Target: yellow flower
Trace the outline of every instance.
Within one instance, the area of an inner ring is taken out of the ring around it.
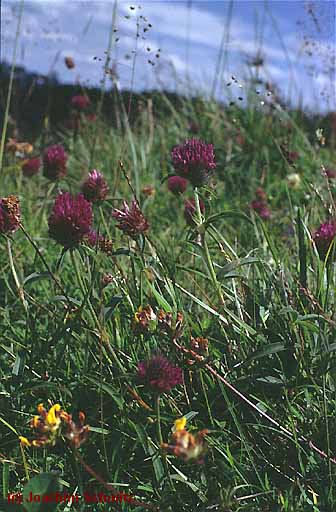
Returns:
[[[39,405],[38,403],[37,410],[39,413],[40,415],[44,410],[44,408],[43,403],[40,403]]]
[[[31,444],[27,438],[23,436],[19,436],[19,439],[22,446],[25,446],[30,447],[31,445]]]
[[[46,418],[46,422],[51,430],[57,430],[61,422],[61,420],[58,413],[58,416],[56,413],[60,412],[61,408],[60,404],[56,404],[50,408],[47,414]]]
[[[39,416],[35,415],[37,416],[34,416],[31,424],[33,428],[37,428],[37,427],[39,424]]]
[[[181,458],[185,461],[197,461],[198,463],[202,463],[204,455],[206,451],[206,447],[205,436],[210,432],[206,429],[198,432],[194,435],[188,432],[185,428],[187,421],[186,417],[182,417],[174,421],[173,432],[169,443],[162,443],[161,448],[167,453],[169,453]]]
[[[142,306],[140,306],[134,315],[134,318],[135,322],[139,323],[141,318],[141,313],[143,310]]]
[[[65,427],[65,436],[73,446],[78,447],[86,440],[89,430],[89,426],[85,424],[85,414],[82,412],[79,413],[79,419],[78,423],[73,422],[71,415],[62,410],[60,403],[52,406],[47,411],[41,402],[37,407],[39,415],[34,416],[31,421],[31,426],[35,431],[36,438],[30,441],[25,437],[21,436],[19,438],[22,446],[32,447],[53,446],[55,445],[61,433],[62,425]]]
[[[174,425],[174,431],[177,431],[184,430],[187,422],[187,419],[184,417],[178,418],[180,419],[175,420]]]

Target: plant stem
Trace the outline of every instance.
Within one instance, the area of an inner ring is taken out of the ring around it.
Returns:
[[[67,300],[69,302],[71,301],[70,300],[65,290],[61,284],[53,273],[43,255],[33,240],[25,229],[21,223],[19,226],[28,240],[34,248],[45,266],[49,274],[59,289],[63,294]]]
[[[163,442],[162,432],[161,428],[160,413],[160,394],[158,394],[156,398],[156,407],[157,425],[157,433],[160,446]]]
[[[9,238],[7,238],[7,248],[9,260],[9,262],[12,273],[16,287],[18,291],[19,297],[24,307],[26,314],[28,314],[28,306],[27,302],[25,298],[24,291],[22,286],[17,275],[16,269],[15,269],[13,257],[11,247],[11,243]]]
[[[160,449],[163,442],[162,432],[161,428],[160,411],[160,394],[157,394],[155,405],[155,408],[157,420],[157,433],[159,448]],[[175,491],[175,488],[171,479],[171,478],[168,466],[166,455],[167,454],[163,453],[162,458],[166,473],[166,477],[168,478],[169,484],[172,490]]]
[[[214,286],[217,291],[222,305],[224,305],[224,300],[220,286],[217,280],[216,274],[211,257],[208,245],[205,237],[205,233],[201,233],[201,244],[204,252],[206,265],[208,270],[209,275],[212,281]],[[203,223],[202,214],[201,212],[198,191],[197,187],[195,187],[194,192],[195,205],[197,217],[197,224],[199,228]]]

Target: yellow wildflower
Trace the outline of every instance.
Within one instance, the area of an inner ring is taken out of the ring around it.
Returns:
[[[47,414],[46,418],[46,422],[49,427],[51,431],[57,430],[61,422],[59,413],[61,409],[61,408],[60,404],[56,404],[50,408]]]
[[[187,422],[187,419],[184,417],[182,417],[174,421],[174,426],[173,430],[176,431],[184,430]]]
[[[27,438],[23,436],[19,436],[19,439],[22,446],[25,446],[30,447],[31,445],[31,444]]]

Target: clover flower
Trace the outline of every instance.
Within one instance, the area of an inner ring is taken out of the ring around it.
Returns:
[[[6,150],[13,153],[18,157],[25,158],[30,154],[32,153],[34,149],[33,145],[27,142],[19,142],[14,138],[9,138],[7,143],[6,146]]]
[[[184,416],[175,421],[172,435],[169,443],[162,443],[161,447],[164,452],[171,454],[181,459],[185,462],[193,461],[199,464],[202,464],[204,460],[203,458],[207,448],[204,437],[210,432],[207,429],[201,430],[194,435],[188,432],[185,428],[187,420]]]
[[[91,203],[86,200],[82,194],[74,196],[67,192],[61,193],[56,197],[53,209],[48,221],[50,238],[51,237],[66,248],[70,248],[78,244],[82,241],[83,237],[90,232],[93,216]]]
[[[68,157],[62,145],[56,144],[50,146],[46,148],[43,154],[43,173],[45,177],[51,180],[56,180],[65,176],[67,171],[66,170],[66,166]]]
[[[95,122],[97,119],[97,115],[94,113],[89,113],[85,115],[86,120],[90,122]]]
[[[196,204],[194,198],[185,201],[184,215],[185,219],[185,220],[188,225],[192,227],[195,226],[195,222],[194,218],[196,214]],[[205,206],[203,200],[199,199],[200,210],[202,214],[203,214],[205,210]]]
[[[85,424],[85,416],[83,412],[79,412],[79,420],[77,425],[70,415],[61,408],[60,404],[55,404],[47,411],[41,402],[37,408],[39,415],[34,416],[30,425],[35,434],[35,439],[29,441],[25,436],[18,436],[22,446],[33,447],[55,446],[59,437],[63,434],[72,446],[77,448],[86,440],[89,430],[89,426]]]
[[[287,160],[287,162],[291,165],[293,165],[299,158],[299,153],[295,151],[286,151],[285,149],[285,156]]]
[[[195,352],[200,355],[207,356],[208,354],[209,342],[207,338],[201,337],[197,337],[195,338],[191,337],[190,342],[190,348]]]
[[[146,361],[138,363],[138,375],[139,379],[153,391],[158,393],[167,392],[177,385],[183,383],[183,378],[182,369],[172,364],[168,359],[161,355],[157,355]]]
[[[251,209],[253,209],[259,216],[261,218],[264,220],[270,219],[271,215],[271,211],[268,207],[266,202],[255,200],[253,200],[250,204]]]
[[[257,187],[255,192],[256,198],[260,200],[261,201],[267,201],[267,195],[263,188],[259,187]]]
[[[101,251],[110,256],[112,254],[113,250],[113,246],[112,241],[108,239],[102,235],[97,233],[95,230],[91,229],[87,235],[85,236],[84,241],[86,241],[89,246],[95,249],[97,248]]]
[[[184,318],[182,312],[177,312],[176,318],[173,318],[173,314],[170,312],[166,312],[162,310],[157,311],[158,328],[161,333],[166,334],[172,339],[177,339],[181,337],[183,332],[183,327]]]
[[[325,174],[328,179],[335,179],[336,177],[336,170],[335,170],[331,168],[325,168]]]
[[[0,199],[0,234],[7,234],[15,232],[18,228],[20,224],[21,220],[21,216],[19,199],[16,196],[12,195],[7,197]]]
[[[151,306],[148,305],[144,307],[140,306],[134,315],[133,324],[132,322],[133,331],[137,334],[146,334],[154,331],[156,327],[156,322],[157,318]]]
[[[319,255],[322,260],[325,260],[326,257],[331,244],[336,237],[336,221],[330,221],[321,224],[315,234],[313,238],[315,244]]]
[[[71,105],[77,110],[81,111],[86,109],[90,103],[90,102],[89,98],[85,95],[76,95],[71,98]]]
[[[64,436],[73,447],[78,448],[85,442],[88,436],[89,432],[89,426],[85,424],[85,414],[81,411],[79,412],[78,417],[78,424],[73,420],[71,415],[63,411],[62,418],[65,428]]]
[[[171,192],[176,195],[181,194],[185,192],[189,181],[182,177],[178,176],[170,176],[167,181],[168,189]]]
[[[263,220],[268,220],[271,216],[271,211],[269,207],[268,206],[267,199],[267,195],[265,191],[260,187],[257,187],[256,192],[255,190],[256,199],[251,202],[250,204],[250,208],[256,212]]]
[[[34,416],[30,425],[34,430],[37,438],[30,442],[27,438],[20,436],[20,440],[23,445],[38,447],[48,445],[55,446],[57,439],[60,435],[61,423],[61,408],[60,404],[56,404],[47,411],[41,402],[37,408],[39,415]]]
[[[82,185],[81,189],[84,196],[88,201],[93,202],[99,202],[105,200],[107,196],[109,191],[109,187],[102,173],[94,169],[88,175],[88,176]]]
[[[131,237],[136,238],[139,234],[144,233],[149,229],[149,224],[147,220],[140,209],[137,201],[133,200],[129,206],[124,200],[123,205],[123,209],[114,209],[112,216],[114,218],[118,221],[117,227]]]
[[[207,181],[210,171],[216,167],[213,144],[208,144],[198,139],[190,139],[179,145],[173,147],[171,154],[172,162],[175,170],[177,174],[189,180],[195,187],[203,185]]]
[[[31,177],[37,174],[40,168],[41,164],[41,160],[39,157],[35,157],[30,159],[23,161],[22,166],[22,172],[25,177]]]
[[[114,279],[114,276],[110,273],[104,273],[101,278],[101,284],[102,288],[104,288],[110,284],[113,283]]]
[[[193,354],[194,358],[195,359],[189,359],[187,360],[187,364],[191,366],[195,364],[197,362],[195,361],[202,362],[209,354],[209,342],[207,338],[200,337],[196,337],[196,338],[191,337],[190,340],[190,349],[196,354]]]
[[[156,192],[155,187],[151,185],[147,185],[142,188],[142,192],[145,196],[150,197],[154,197]]]

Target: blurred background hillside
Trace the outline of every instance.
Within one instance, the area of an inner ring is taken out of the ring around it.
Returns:
[[[333,1],[308,2],[300,0],[214,0],[160,1],[144,0],[135,4],[122,0],[89,1],[75,0],[30,0],[24,2],[17,48],[16,63],[33,73],[69,84],[80,84],[84,87],[100,87],[104,74],[108,87],[111,82],[123,89],[138,91],[160,89],[186,94],[200,93],[223,100],[246,101],[251,80],[256,89],[277,87],[285,101],[292,106],[318,111],[335,110],[335,6]],[[12,62],[21,3],[16,0],[2,0],[1,5],[1,61]],[[69,68],[63,64],[66,56],[74,61],[74,68]]]

